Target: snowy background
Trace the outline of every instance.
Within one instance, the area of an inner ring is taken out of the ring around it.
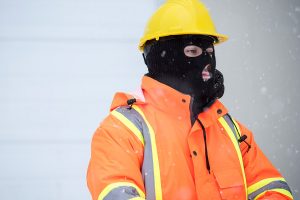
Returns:
[[[112,0],[108,1],[98,0],[0,0],[0,200],[69,200],[91,199],[85,183],[86,168],[88,164],[91,138],[100,121],[107,115],[111,100],[115,91],[131,91],[139,86],[141,77],[146,70],[140,53],[136,48],[149,15],[164,1],[154,0]],[[299,134],[300,114],[300,80],[299,75],[300,51],[300,0],[251,0],[246,1],[236,0],[204,1],[211,13],[219,32],[230,35],[230,41],[216,47],[217,65],[225,77],[226,91],[222,100],[234,116],[254,132],[257,142],[267,155],[286,178],[294,193],[296,199],[300,199],[300,138]]]

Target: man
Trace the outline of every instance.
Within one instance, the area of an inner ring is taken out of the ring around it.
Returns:
[[[204,5],[196,0],[169,0],[156,11],[149,21],[139,45],[149,72],[143,77],[140,94],[117,93],[111,106],[111,113],[102,123],[94,135],[92,143],[92,152],[87,177],[88,185],[93,199],[117,200],[134,199],[161,200],[194,200],[199,199],[208,200],[233,199],[244,200],[251,199],[278,200],[293,199],[290,189],[284,179],[268,160],[256,144],[250,131],[230,116],[227,110],[218,99],[223,95],[224,90],[222,74],[216,70],[216,63],[214,45],[227,40],[226,36],[217,33]]]

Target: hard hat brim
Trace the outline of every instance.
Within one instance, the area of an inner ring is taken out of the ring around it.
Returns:
[[[189,32],[185,32],[183,33],[176,33],[172,34],[168,33],[164,34],[157,34],[160,36],[147,36],[147,35],[141,39],[139,43],[138,48],[142,53],[144,49],[144,47],[146,42],[152,40],[159,40],[160,38],[175,35],[201,35],[210,36],[216,38],[214,45],[216,45],[225,42],[227,39],[228,41],[228,36],[223,34],[215,33],[216,34],[206,33],[202,33],[196,32],[198,33]]]

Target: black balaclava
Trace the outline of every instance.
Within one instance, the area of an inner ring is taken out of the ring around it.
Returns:
[[[188,94],[192,97],[192,101],[191,108],[194,115],[200,113],[204,108],[210,104],[212,100],[214,83],[216,64],[214,49],[213,45],[214,39],[208,36],[194,35],[184,35],[180,36],[172,36],[160,38],[158,41],[151,41],[146,43],[144,50],[144,59],[149,71],[146,75],[159,81],[183,93]],[[197,51],[191,58],[190,53],[195,53],[195,48]]]

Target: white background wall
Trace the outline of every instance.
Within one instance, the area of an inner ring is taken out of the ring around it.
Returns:
[[[111,100],[115,91],[131,91],[139,86],[141,77],[146,71],[141,55],[137,50],[138,41],[142,34],[146,22],[151,13],[164,1],[158,0],[112,0],[108,1],[84,0],[0,0],[0,199],[23,200],[59,200],[90,199],[85,180],[86,169],[88,164],[91,138],[100,121],[107,115]],[[217,65],[225,77],[226,92],[222,100],[228,107],[232,115],[248,126],[254,133],[257,141],[266,154],[287,179],[297,199],[299,199],[300,181],[299,171],[300,161],[300,138],[299,134],[300,112],[299,78],[300,0],[252,0],[246,1],[234,0],[212,1],[204,0],[210,10],[219,32],[230,35],[230,41],[216,47]]]

